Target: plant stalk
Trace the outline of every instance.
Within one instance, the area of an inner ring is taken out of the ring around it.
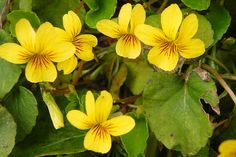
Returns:
[[[233,101],[236,106],[236,96],[232,90],[221,76],[215,69],[210,66],[206,64],[201,64],[201,67],[209,72],[216,77],[217,80],[220,84],[225,90],[229,95]]]

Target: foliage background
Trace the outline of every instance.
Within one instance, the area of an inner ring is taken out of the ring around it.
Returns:
[[[114,111],[127,112],[136,119],[136,127],[128,134],[114,140],[112,149],[106,156],[85,150],[83,146],[83,139],[86,132],[73,128],[65,119],[65,127],[58,130],[54,129],[41,95],[39,85],[29,83],[22,73],[25,65],[15,65],[0,59],[0,156],[26,157],[54,155],[58,157],[89,156],[103,156],[116,157],[120,156],[139,157],[144,157],[166,156],[170,157],[187,156],[204,157],[217,155],[217,148],[222,141],[236,138],[236,112],[231,98],[220,81],[219,77],[224,79],[233,91],[236,92],[236,45],[235,41],[236,29],[236,0],[230,0],[149,0],[71,0],[0,0],[0,44],[7,42],[17,42],[15,36],[15,23],[22,18],[27,18],[35,29],[46,20],[50,22],[55,26],[62,27],[62,16],[70,10],[75,11],[80,17],[84,24],[82,33],[91,33],[97,36],[99,40],[99,46],[95,48],[96,60],[86,63],[79,82],[71,90],[56,90],[60,89],[66,89],[76,75],[76,70],[73,74],[65,76],[61,73],[52,85],[56,89],[51,92],[64,115],[71,109],[84,107],[84,95],[89,88],[96,92],[102,89],[109,90],[115,99]],[[199,28],[196,36],[204,41],[207,49],[205,54],[198,60],[190,60],[175,74],[161,72],[147,63],[145,53],[135,61],[121,58],[116,55],[113,40],[100,34],[96,29],[96,22],[105,18],[116,18],[121,6],[128,2],[133,4],[140,3],[145,7],[147,14],[146,23],[153,26],[160,27],[160,12],[171,3],[177,3],[186,14],[192,12],[197,14],[199,22]],[[215,75],[216,71],[220,75]]]

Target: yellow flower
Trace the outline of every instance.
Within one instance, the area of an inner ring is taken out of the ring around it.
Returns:
[[[73,52],[76,54],[72,56],[72,57],[65,61],[58,63],[57,68],[64,71],[64,74],[68,74],[70,73],[76,68],[77,64],[77,57],[85,61],[89,61],[93,59],[94,55],[91,49],[97,45],[97,39],[95,36],[88,34],[79,35],[81,30],[82,26],[81,22],[79,18],[73,11],[69,11],[68,14],[63,15],[63,25],[65,30],[59,28],[55,28],[59,36],[59,39],[62,40],[67,41],[72,43],[76,49],[77,50]]]
[[[79,129],[84,130],[91,129],[87,133],[84,140],[84,147],[89,150],[102,153],[106,153],[110,150],[112,141],[111,140],[111,136],[119,136],[127,133],[132,130],[135,125],[135,121],[129,116],[123,115],[107,120],[108,117],[111,111],[112,107],[113,100],[111,94],[106,91],[102,91],[100,95],[95,102],[94,97],[91,91],[88,91],[86,95],[86,109],[87,115],[79,110],[72,110],[67,113],[67,118],[71,124],[75,127]]]
[[[196,14],[189,14],[182,22],[182,13],[180,9],[177,4],[172,4],[164,10],[161,14],[161,22],[162,30],[158,28],[152,27],[148,25],[142,24],[136,27],[135,34],[144,44],[149,45],[154,47],[149,51],[148,56],[148,60],[149,62],[166,71],[170,71],[174,69],[177,65],[179,58],[179,54],[183,57],[188,59],[197,57],[203,54],[205,50],[205,46],[203,42],[199,39],[195,39],[193,38],[196,33],[198,29],[198,20]]]
[[[74,48],[72,44],[67,42],[58,42],[54,39],[56,38],[55,33],[55,28],[48,22],[43,23],[38,29],[36,33],[27,19],[21,19],[16,25],[15,32],[16,30],[16,36],[18,40],[21,45],[14,43],[6,43],[0,46],[0,57],[12,63],[17,64],[23,64],[27,63],[25,71],[26,78],[31,82],[35,83],[40,82],[52,82],[56,79],[57,75],[57,71],[55,66],[54,66],[53,62],[60,62],[65,60],[69,58],[73,55]]]
[[[96,26],[98,31],[112,38],[118,38],[118,41],[116,45],[116,51],[118,55],[124,57],[128,58],[133,59],[137,58],[140,55],[141,51],[141,43],[134,33],[134,29],[140,24],[143,24],[145,20],[146,14],[145,16],[145,11],[142,5],[139,4],[135,5],[133,9],[132,8],[131,4],[127,3],[128,4],[123,5],[118,16],[118,25],[115,21],[105,19],[98,22]]]
[[[228,140],[224,141],[224,142],[220,144],[219,149],[220,155],[219,153],[218,157],[236,157],[236,140]]]

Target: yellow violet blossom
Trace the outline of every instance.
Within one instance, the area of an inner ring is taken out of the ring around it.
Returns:
[[[224,142],[220,144],[219,149],[220,155],[219,153],[218,157],[236,157],[236,140],[228,140],[224,141]]]
[[[17,38],[20,44],[12,43],[6,43],[0,46],[0,57],[12,63],[17,64],[23,64],[27,63],[25,71],[26,78],[31,82],[35,83],[40,82],[52,82],[56,79],[57,75],[57,71],[55,66],[54,66],[53,62],[61,62],[71,57],[74,51],[74,47],[71,43],[67,42],[57,42],[55,34],[55,28],[48,22],[43,23],[38,29],[36,33],[31,25],[29,21],[25,19],[21,19],[16,25],[15,29]]]
[[[112,97],[110,93],[106,91],[102,91],[98,98],[95,100],[93,95],[91,91],[88,91],[85,98],[86,108],[87,115],[79,110],[72,110],[67,113],[67,118],[71,124],[75,127],[79,129],[84,130],[91,129],[87,133],[84,140],[84,146],[86,149],[101,153],[107,153],[111,148],[112,141],[110,136],[119,136],[127,133],[132,130],[135,125],[135,121],[129,116],[123,115],[112,118],[107,120],[112,108],[113,101]]]
[[[124,57],[128,58],[133,59],[137,58],[140,55],[141,51],[141,44],[140,40],[136,37],[134,33],[134,29],[140,24],[143,24],[146,18],[145,11],[142,5],[140,4],[135,5],[133,9],[130,3],[125,4],[121,7],[118,17],[118,23],[114,22],[115,21],[105,19],[98,22],[96,26],[98,31],[112,38],[118,38],[118,41],[116,45],[116,51],[118,55]]]
[[[161,14],[161,22],[162,30],[148,25],[142,24],[137,26],[135,30],[135,34],[144,44],[149,45],[154,47],[149,51],[148,56],[148,61],[158,67],[166,71],[170,71],[174,69],[177,65],[179,59],[179,55],[183,57],[188,59],[197,57],[202,55],[205,50],[205,46],[203,42],[199,39],[193,38],[196,33],[198,29],[198,20],[196,15],[192,13],[186,17],[182,20],[182,12],[177,4],[172,4],[164,10]]]
[[[68,74],[72,72],[77,66],[78,62],[77,57],[82,60],[87,61],[94,59],[94,55],[91,49],[97,45],[97,39],[95,36],[88,34],[79,35],[81,31],[82,25],[80,20],[78,16],[73,11],[69,11],[68,14],[63,15],[63,25],[65,30],[59,28],[55,28],[59,36],[59,39],[62,40],[70,42],[75,46],[76,51],[74,51],[75,55],[72,56],[72,57],[65,61],[58,63],[57,68],[64,71],[64,74]]]

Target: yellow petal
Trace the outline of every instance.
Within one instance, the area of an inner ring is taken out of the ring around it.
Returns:
[[[22,19],[18,21],[15,27],[16,35],[17,38],[21,45],[29,51],[33,51],[35,50],[34,45],[35,47],[35,37],[36,35],[34,30],[31,25],[29,21],[25,19]]]
[[[119,38],[121,35],[121,33],[119,29],[119,25],[113,21],[112,20],[108,20],[104,19],[105,20],[98,21],[96,25],[97,30],[105,35],[110,37],[113,38]]]
[[[98,42],[96,37],[94,35],[86,34],[82,34],[84,35],[80,35],[74,39],[76,40],[74,41],[78,41],[76,42],[87,44],[93,47],[95,47],[96,46]]]
[[[154,46],[158,44],[160,40],[164,40],[163,39],[167,40],[165,36],[162,31],[158,28],[153,27],[145,24],[141,24],[136,27],[134,32],[135,34],[138,38],[140,40],[145,44],[147,45]]]
[[[219,152],[225,154],[227,154],[231,152],[233,153],[233,151],[236,155],[236,140],[230,139],[231,140],[227,140],[220,144],[219,148]]]
[[[17,44],[13,43],[6,43],[0,46],[0,58],[2,58],[8,61],[9,62],[16,64],[23,64],[27,62],[31,56],[32,55],[31,52],[30,52],[24,48]]]
[[[86,101],[85,103],[86,105],[85,104],[86,108],[86,112],[88,116],[91,120],[95,122],[95,100],[92,92],[90,91],[89,90],[86,94],[85,102]]]
[[[140,4],[136,4],[138,5],[135,5],[132,11],[131,20],[131,32],[133,32],[136,26],[140,24],[144,24],[146,16],[146,13],[142,5]]]
[[[55,27],[56,35],[57,35],[57,39],[59,42],[62,41],[72,41],[70,36],[67,32],[60,28]]]
[[[112,97],[110,93],[106,91],[102,91],[101,93],[96,100],[95,111],[95,116],[96,116],[95,118],[97,123],[103,122],[106,121],[111,111],[113,103],[113,101]]]
[[[77,44],[79,45],[75,45],[76,47],[76,53],[75,53],[77,57],[85,61],[89,61],[94,59],[94,55],[92,51],[92,46],[88,44],[82,43]]]
[[[63,17],[63,25],[66,31],[70,36],[72,38],[73,38],[80,33],[82,25],[80,19],[73,11],[69,11],[67,15],[66,13]]]
[[[172,4],[164,10],[161,15],[161,21],[162,29],[166,36],[172,40],[174,40],[175,39],[180,25],[182,21],[182,13],[178,5],[176,4]]]
[[[100,126],[98,125],[96,126],[90,130],[88,132],[85,137],[84,142],[84,147],[89,150],[91,150],[95,152],[98,152],[104,154],[108,152],[111,148],[111,145],[112,143],[110,134],[103,128]]]
[[[35,52],[39,54],[42,54],[52,51],[53,47],[55,46],[56,34],[55,28],[50,24],[52,23],[46,22],[42,24],[41,24],[36,33],[36,37],[35,50],[36,48]]]
[[[88,117],[87,115],[82,112],[78,110],[72,110],[68,112],[66,116],[68,120],[71,124],[72,125],[77,128],[82,130],[86,130],[91,128],[91,126],[92,128],[94,124],[92,123],[91,122]]]
[[[55,43],[54,48],[54,49],[46,54],[49,56],[50,60],[52,60],[54,62],[61,62],[66,60],[70,58],[74,55],[76,50],[74,45],[70,42],[57,42],[59,43]]]
[[[57,65],[57,69],[60,70],[58,71],[63,70],[64,74],[66,75],[72,73],[77,66],[78,62],[77,59],[78,58],[73,55],[72,57],[62,62],[59,62]]]
[[[125,34],[127,35],[123,35],[118,41],[116,47],[116,51],[118,55],[126,58],[134,59],[138,57],[140,55],[141,51],[141,44],[137,37],[134,37],[136,36],[129,34]]]
[[[199,39],[191,39],[189,40],[184,41],[181,43],[177,43],[178,45],[179,52],[182,57],[187,58],[195,58],[201,56],[205,51],[205,47],[203,41],[202,41]]]
[[[33,83],[44,82],[52,82],[56,79],[57,75],[57,71],[56,68],[52,62],[45,56],[35,55],[29,61],[26,67],[25,72],[25,73],[27,80]]]
[[[113,136],[119,136],[127,133],[133,129],[135,125],[135,122],[133,118],[129,116],[123,115],[121,116],[119,116],[111,119],[103,123],[102,122],[102,126],[106,128],[109,133]]]
[[[176,52],[171,53],[167,51],[161,51],[163,50],[159,47],[158,46],[154,47],[149,51],[148,56],[148,61],[152,64],[153,64],[159,68],[165,70],[165,71],[169,71],[174,70],[175,66],[176,67],[178,60],[178,53]]]
[[[196,15],[195,14],[191,14],[187,16],[183,21],[180,27],[179,35],[178,39],[181,40],[191,39],[196,33],[198,29],[198,20]]]
[[[132,7],[130,3],[126,3],[128,4],[123,5],[120,10],[118,17],[118,21],[120,28],[120,29],[122,33],[126,33],[128,32],[128,28],[131,17],[132,9]]]

